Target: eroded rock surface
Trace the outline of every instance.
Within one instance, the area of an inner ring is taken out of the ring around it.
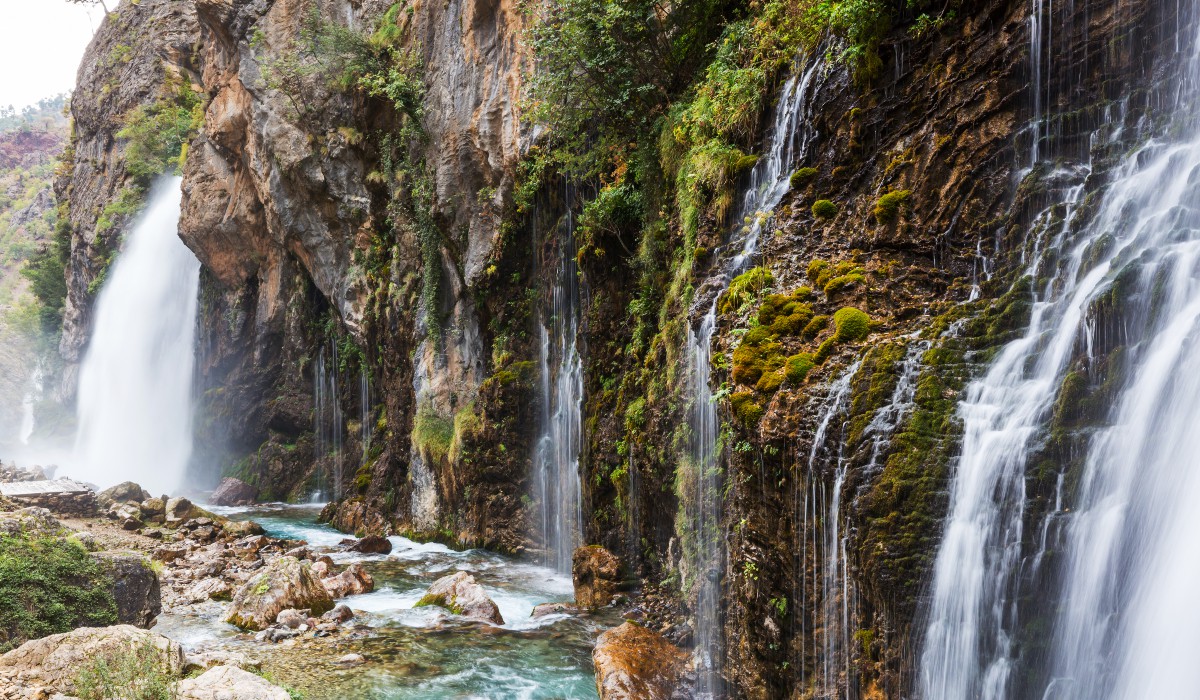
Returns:
[[[177,689],[178,700],[291,700],[288,692],[259,676],[242,669],[235,665],[219,665],[211,668],[196,678],[186,679],[180,682]]]
[[[621,583],[619,559],[605,548],[593,545],[580,547],[573,554],[572,574],[576,603],[581,609],[594,610],[604,607],[610,604]]]
[[[83,628],[30,641],[0,657],[0,687],[11,686],[70,694],[75,693],[74,679],[79,670],[93,660],[104,658],[117,658],[143,646],[151,645],[160,652],[164,671],[172,675],[179,675],[184,667],[184,654],[179,644],[159,634],[129,625],[119,625],[109,627]]]

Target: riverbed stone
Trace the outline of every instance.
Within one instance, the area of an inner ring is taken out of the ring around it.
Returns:
[[[196,507],[187,498],[181,497],[175,497],[168,500],[165,505],[165,519],[168,524],[177,524],[192,518]]]
[[[655,632],[630,622],[625,623],[600,635],[593,652],[597,689],[601,700],[669,700],[679,686],[687,660],[687,654]]]
[[[240,538],[248,536],[256,536],[263,535],[265,532],[261,525],[253,521],[236,521],[230,520],[222,523],[222,530],[225,536],[232,538]]]
[[[352,551],[367,554],[389,554],[392,550],[392,544],[387,538],[376,535],[368,535],[353,543],[349,548]]]
[[[222,479],[209,498],[210,503],[217,506],[236,506],[249,505],[256,502],[259,492],[258,488],[234,477],[227,477]]]
[[[282,688],[271,683],[259,676],[232,665],[214,666],[196,678],[186,679],[179,683],[176,697],[180,700],[290,700],[289,694]]]
[[[308,565],[293,557],[284,556],[275,560],[253,575],[236,593],[225,621],[244,629],[253,630],[263,630],[275,622],[278,614],[287,608],[308,609],[315,615],[320,615],[334,607],[333,601],[326,589],[312,574]]]
[[[179,644],[157,633],[128,625],[92,628],[84,627],[30,641],[0,657],[0,688],[9,682],[17,687],[44,690],[47,694],[57,692],[70,694],[75,692],[74,679],[80,669],[93,660],[104,658],[117,658],[144,645],[152,645],[160,651],[164,672],[177,677],[184,669],[184,654]]]
[[[439,606],[448,610],[455,614],[500,625],[505,623],[496,603],[487,596],[482,586],[478,584],[472,575],[466,572],[458,572],[439,579],[430,587],[426,595],[418,601],[414,607],[420,607],[432,605]]]
[[[333,598],[342,598],[347,596],[368,593],[374,590],[374,580],[361,564],[354,562],[339,574],[322,579],[321,583]],[[314,564],[314,568],[323,564],[323,563]]]
[[[542,603],[535,606],[531,614],[532,618],[536,619],[556,614],[575,615],[581,612],[579,607],[570,603],[563,603]]]
[[[597,545],[579,547],[574,551],[572,573],[576,604],[581,608],[594,611],[610,604],[621,583],[619,559],[605,548]]]

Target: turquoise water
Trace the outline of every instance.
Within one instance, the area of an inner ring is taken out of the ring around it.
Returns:
[[[595,636],[619,620],[556,615],[534,620],[529,616],[535,604],[572,600],[571,579],[546,568],[481,550],[455,551],[437,543],[422,544],[400,537],[390,537],[394,549],[390,555],[360,555],[334,549],[345,535],[315,521],[319,506],[264,505],[249,509],[211,509],[233,519],[254,519],[273,537],[305,540],[316,549],[325,549],[339,566],[360,561],[376,580],[375,592],[341,600],[356,611],[358,627],[348,636],[271,644],[259,643],[220,621],[226,604],[206,603],[186,613],[161,616],[156,628],[193,651],[215,649],[244,652],[262,662],[264,672],[276,682],[299,692],[307,699],[433,700],[437,699],[590,700],[597,698],[591,654]],[[436,608],[412,608],[435,579],[460,570],[470,572],[498,605],[506,623],[499,627],[471,622]],[[336,660],[348,652],[366,656],[368,663],[351,669],[338,666]]]

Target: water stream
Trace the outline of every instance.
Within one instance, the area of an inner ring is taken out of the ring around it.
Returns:
[[[241,651],[259,660],[270,677],[302,693],[307,700],[442,700],[447,699],[592,700],[597,697],[590,653],[597,632],[620,621],[603,617],[580,618],[554,614],[534,620],[529,614],[537,603],[572,600],[571,578],[550,569],[481,550],[455,551],[439,544],[420,544],[399,536],[390,537],[394,549],[390,555],[360,555],[335,548],[344,534],[314,522],[320,507],[269,504],[247,508],[213,508],[234,519],[254,519],[276,537],[305,540],[317,550],[329,552],[338,566],[360,561],[376,580],[376,591],[341,600],[358,613],[354,623],[367,625],[344,638],[264,644],[220,621],[226,604],[206,603],[160,617],[154,629],[182,643],[190,651],[216,650]],[[472,573],[499,607],[507,624],[499,627],[481,626],[450,615],[438,608],[412,608],[434,580],[460,570]],[[365,665],[346,669],[335,662],[346,653],[360,653],[369,660]]]
[[[1048,678],[1041,696],[1048,699],[1191,697],[1200,683],[1200,644],[1195,635],[1200,608],[1190,588],[1200,571],[1200,551],[1195,548],[1194,504],[1200,503],[1200,456],[1191,437],[1200,420],[1200,189],[1200,132],[1196,120],[1200,79],[1195,1],[1179,5],[1182,49],[1163,58],[1172,98],[1158,133],[1131,151],[1108,177],[1094,215],[1080,217],[1082,187],[1068,188],[1056,208],[1045,246],[1028,263],[1036,284],[1029,324],[1023,336],[1005,346],[984,377],[971,384],[960,407],[965,437],[951,492],[951,510],[935,567],[930,612],[921,661],[920,689],[926,698],[1012,698],[1018,677],[1043,670]],[[1069,374],[1078,371],[1094,383],[1109,379],[1116,385],[1078,465],[1064,464],[1055,489],[1053,514],[1063,534],[1061,544],[1047,531],[1031,538],[1025,531],[1029,461],[1044,444],[1055,401]],[[1047,548],[1058,548],[1047,594],[1056,602],[1044,627],[1050,631],[1048,659],[1022,654],[1016,639],[1022,609],[1016,584],[1024,570],[1042,567]]]
[[[133,225],[127,243],[110,270],[96,302],[93,331],[80,371],[77,408],[78,431],[72,475],[104,487],[132,479],[154,493],[172,493],[181,485],[192,444],[192,390],[199,262],[177,236],[181,199],[180,178],[166,178],[153,187],[146,208]]]

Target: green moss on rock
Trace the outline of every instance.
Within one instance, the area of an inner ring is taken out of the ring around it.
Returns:
[[[891,224],[896,222],[903,207],[907,206],[912,194],[909,190],[899,190],[887,193],[878,200],[873,210],[873,214],[876,221],[881,224]]]
[[[837,205],[830,200],[826,199],[821,199],[814,202],[811,209],[813,216],[819,219],[826,219],[831,218],[839,212]]]
[[[836,312],[833,317],[836,330],[834,338],[838,342],[854,342],[865,339],[870,332],[870,317],[864,312],[853,307],[844,307]]]

